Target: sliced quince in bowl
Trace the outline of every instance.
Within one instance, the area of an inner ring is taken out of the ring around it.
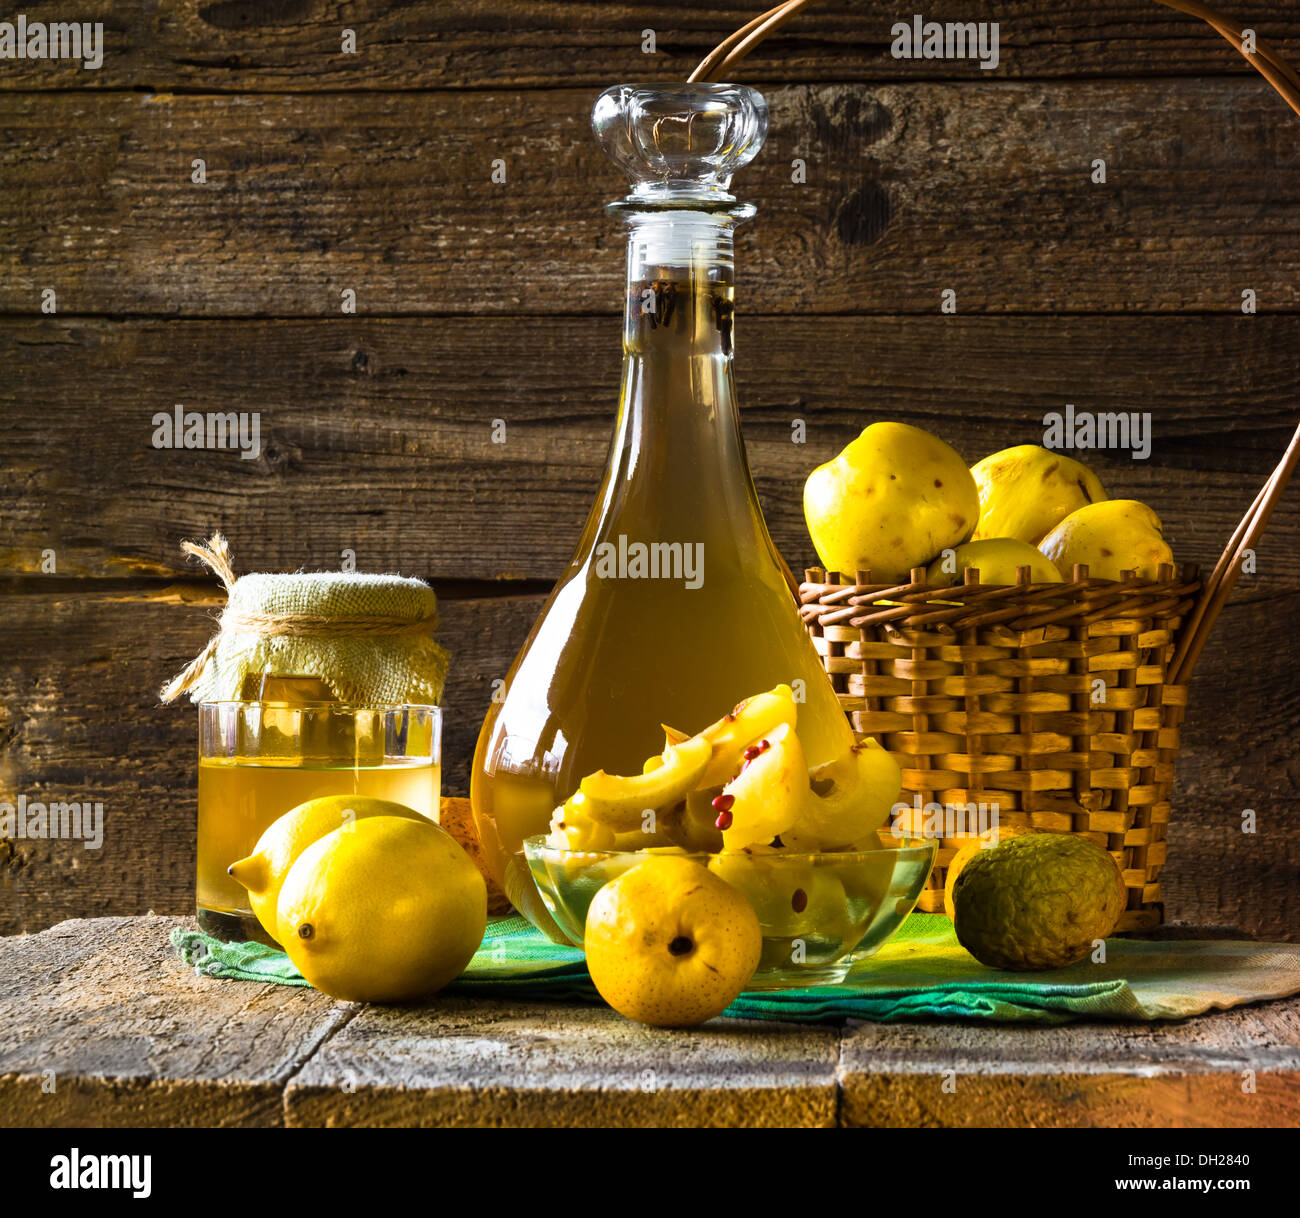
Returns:
[[[746,749],[783,726],[793,732],[796,725],[798,709],[791,686],[783,684],[740,702],[730,713],[703,730],[700,735],[712,745],[712,755],[699,784],[703,787],[719,786],[728,782],[738,774],[745,760]]]
[[[797,732],[798,707],[790,686],[781,685],[741,702],[729,714],[693,736],[664,724],[664,751],[645,760],[639,774],[624,776],[598,771],[582,779],[577,789],[553,814],[550,834],[525,841],[527,863],[547,910],[575,945],[582,945],[587,910],[598,889],[642,860],[666,853],[694,858],[740,891],[754,908],[764,935],[763,963],[751,986],[757,989],[834,982],[846,975],[850,954],[882,943],[911,911],[934,862],[934,843],[883,841],[878,834],[901,790],[901,773],[892,756],[873,739],[849,744],[838,758],[811,768]]]
[[[743,752],[741,772],[726,785],[713,804],[718,810],[717,826],[722,830],[723,850],[729,852],[768,844],[783,834],[795,831],[801,824],[810,795],[808,766],[802,747],[792,727],[783,723]]]
[[[578,792],[583,797],[582,812],[589,818],[618,832],[637,830],[645,824],[647,811],[658,812],[673,805],[699,784],[712,756],[712,745],[702,734],[665,748],[661,765],[635,776],[619,776],[597,771],[581,781]]]
[[[661,830],[674,845],[695,853],[715,853],[723,848],[724,840],[718,825],[719,814],[714,802],[722,792],[721,786],[693,790],[678,804],[669,809],[660,819]]]
[[[809,795],[804,808],[803,825],[807,834],[833,849],[862,840],[884,824],[901,791],[901,769],[891,754],[870,737],[857,744],[841,758],[812,770],[809,776]]]

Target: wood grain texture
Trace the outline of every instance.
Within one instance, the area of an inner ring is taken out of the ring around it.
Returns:
[[[274,4],[237,0],[165,0],[144,6],[89,0],[76,9],[76,20],[103,21],[107,40],[103,66],[95,72],[59,61],[14,61],[0,75],[0,88],[49,89],[169,88],[210,90],[443,89],[450,87],[592,85],[631,79],[682,79],[717,42],[763,10],[758,3],[724,5],[551,0],[446,0],[417,4],[395,0],[282,0]],[[891,24],[911,16],[868,0],[842,0],[810,9],[744,61],[745,81],[872,80],[918,76],[1006,77],[1248,72],[1248,66],[1203,23],[1142,0],[1113,0],[1081,6],[1060,0],[976,0],[934,18],[1000,23],[1001,63],[991,74],[968,62],[895,60],[889,53]],[[1287,0],[1254,0],[1234,11],[1286,50],[1300,40],[1300,19]],[[343,29],[356,31],[357,53],[342,54]],[[645,29],[656,31],[655,54],[641,50]],[[28,4],[29,20],[41,19],[41,4]]]
[[[215,984],[180,962],[167,940],[175,922],[162,916],[68,923],[31,938],[0,941],[0,1123],[6,1126],[81,1127],[109,1124],[119,1127],[222,1127],[275,1126],[283,1124],[283,1092],[288,1081],[321,1043],[351,1017],[349,1007],[315,991],[264,984]]]
[[[604,1005],[576,1007],[534,1002],[500,1003],[445,996],[430,1007],[365,1010],[316,1054],[285,1091],[286,1122],[295,1126],[431,1127],[584,1126],[830,1127],[836,1123],[839,1030],[829,1027],[719,1019],[702,1028],[666,1032],[634,1024]]]
[[[0,486],[0,570],[39,572],[42,552],[53,548],[59,577],[194,576],[178,542],[222,528],[230,538],[238,571],[338,567],[343,548],[352,548],[362,570],[396,570],[433,580],[523,578],[551,581],[563,570],[590,508],[605,459],[618,389],[619,324],[611,318],[347,319],[260,322],[118,322],[54,318],[0,326],[0,438],[7,474]],[[1211,564],[1285,446],[1300,406],[1300,317],[957,318],[741,318],[737,364],[749,455],[772,534],[794,569],[815,561],[802,516],[802,481],[872,420],[902,419],[942,435],[972,461],[1003,446],[1040,440],[1045,410],[1150,411],[1153,430],[1151,457],[1083,453],[1113,496],[1143,498],[1161,514],[1179,559]],[[154,449],[152,417],[179,402],[200,411],[260,411],[263,452],[255,461],[230,451]],[[1300,489],[1292,489],[1276,510],[1246,588],[1300,588]],[[792,443],[792,422],[806,423],[806,444]],[[495,419],[506,421],[505,444],[492,442]]]
[[[810,1126],[937,1127],[1194,1126],[1293,1127],[1300,1116],[1300,997],[1207,1014],[1183,1023],[1083,1023],[1055,1028],[959,1023],[817,1026],[719,1019],[692,1030],[650,1029],[627,1021],[603,1005],[510,1003],[441,995],[426,1003],[398,1008],[334,1004],[314,990],[199,978],[169,953],[167,934],[190,920],[154,918],[72,920],[34,936],[0,939],[0,1111],[7,1126],[287,1125],[292,1126]],[[1260,1186],[1274,1159],[1266,1154],[1242,1173]],[[1254,1093],[1242,1089],[1246,1070],[1254,1071]]]
[[[995,1037],[988,1028],[955,1024],[859,1025],[846,1029],[841,1044],[842,1122],[850,1126],[947,1128],[1018,1127],[1182,1128],[1213,1127],[1289,1128],[1300,1118],[1300,1004],[1295,999],[1231,1010],[1178,1023],[999,1028]],[[1254,1089],[1244,1088],[1246,1070],[1254,1071]]]
[[[324,99],[297,95],[0,94],[0,312],[36,315],[48,287],[65,315],[338,316],[349,288],[362,314],[496,314],[506,316],[609,312],[622,308],[620,236],[600,208],[625,189],[589,135],[590,92],[561,88],[541,93],[361,93]],[[959,313],[1205,311],[1240,317],[1243,289],[1253,290],[1264,313],[1300,306],[1300,151],[1286,113],[1266,85],[1247,79],[1042,83],[781,86],[770,91],[773,135],[737,188],[763,210],[739,248],[743,299],[754,313],[939,314],[941,290],[954,290]],[[1096,158],[1107,161],[1107,183],[1089,180]],[[191,182],[193,159],[206,162],[206,185]],[[807,162],[807,183],[792,182],[794,159]],[[489,180],[497,158],[507,165],[504,184]]]
[[[0,599],[0,655],[22,657],[21,664],[0,666],[0,793],[104,801],[104,845],[94,852],[73,841],[14,841],[0,848],[0,931],[32,930],[70,916],[189,911],[193,902],[196,714],[189,705],[159,706],[155,690],[205,644],[219,599],[211,588],[186,584],[155,594],[110,587],[93,590],[74,583],[67,592],[11,594]],[[1169,920],[1233,926],[1267,938],[1300,935],[1300,812],[1290,794],[1300,782],[1295,736],[1300,717],[1300,672],[1277,658],[1288,654],[1300,625],[1300,591],[1240,599],[1229,606],[1193,685],[1162,885]],[[503,677],[541,604],[540,596],[444,600],[441,636],[455,657],[444,701],[444,793],[465,794],[474,740],[496,678]],[[1256,809],[1258,833],[1242,834],[1242,811]]]

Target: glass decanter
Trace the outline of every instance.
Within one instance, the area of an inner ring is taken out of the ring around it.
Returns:
[[[734,342],[733,231],[755,211],[728,192],[733,173],[756,156],[767,132],[767,107],[760,93],[741,85],[619,85],[600,95],[593,112],[593,127],[605,151],[633,181],[629,196],[606,209],[628,225],[627,284],[620,405],[603,482],[575,552],[528,636],[482,726],[470,781],[474,814],[490,868],[518,908],[536,921],[546,921],[520,850],[524,837],[546,832],[551,813],[591,771],[633,775],[665,744],[660,723],[694,734],[749,696],[785,682],[801,701],[797,728],[811,766],[830,761],[853,743],[850,729],[798,614],[789,572],[771,541],[757,499],[742,439],[732,371]]]

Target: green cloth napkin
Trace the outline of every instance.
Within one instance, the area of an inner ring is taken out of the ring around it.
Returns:
[[[1006,973],[980,965],[957,943],[950,920],[936,915],[914,914],[876,954],[855,961],[845,982],[837,986],[742,994],[725,1013],[730,1017],[816,1023],[858,1019],[886,1022],[928,1019],[961,1019],[1057,1024],[1080,1019],[1129,1020],[1181,1019],[1210,1010],[1300,993],[1300,945],[1227,941],[1175,941],[1108,940],[1106,964],[1085,963],[1047,973]],[[464,974],[443,992],[483,998],[599,1002],[579,949],[553,944],[520,917],[490,921],[482,944]],[[177,928],[170,937],[181,958],[204,976],[307,985],[283,951],[254,943],[225,944],[201,933]]]

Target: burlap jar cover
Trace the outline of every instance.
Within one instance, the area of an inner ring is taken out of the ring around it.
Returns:
[[[227,540],[218,532],[204,545],[184,541],[181,548],[207,565],[225,585],[227,600],[217,632],[201,653],[160,692],[165,703],[187,692],[193,702],[240,700],[250,673],[268,677],[309,677],[323,682],[341,703],[356,706],[439,703],[450,656],[431,636],[438,622],[436,593],[422,581],[397,575],[338,572],[234,575]]]

